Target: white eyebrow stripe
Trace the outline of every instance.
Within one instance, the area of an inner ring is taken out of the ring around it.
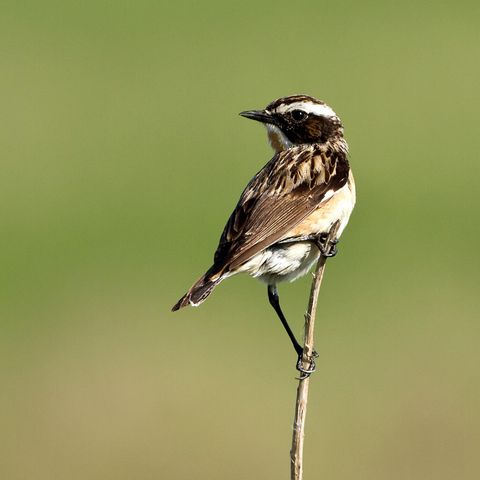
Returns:
[[[308,113],[312,113],[319,116],[332,117],[337,116],[335,112],[326,104],[318,104],[310,102],[296,102],[291,104],[285,105],[281,105],[276,109],[277,113],[281,113],[281,114],[295,110],[302,110]]]

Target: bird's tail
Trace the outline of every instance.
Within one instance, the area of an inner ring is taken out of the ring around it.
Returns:
[[[219,274],[212,274],[213,267],[203,275],[190,289],[172,308],[172,311],[176,311],[188,305],[197,306],[204,302],[213,290],[223,278],[223,276]]]

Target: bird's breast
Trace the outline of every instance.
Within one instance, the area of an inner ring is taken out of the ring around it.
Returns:
[[[303,237],[316,234],[327,233],[335,221],[340,221],[340,225],[338,233],[339,238],[347,224],[355,204],[356,196],[354,179],[350,170],[348,182],[340,189],[333,194],[328,200],[321,202],[315,210],[299,224],[284,235],[284,238],[288,238]]]

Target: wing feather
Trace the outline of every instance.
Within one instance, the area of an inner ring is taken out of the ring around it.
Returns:
[[[223,231],[214,259],[215,270],[220,274],[237,268],[262,250],[282,239],[285,234],[312,213],[325,198],[328,191],[335,192],[344,186],[348,180],[349,166],[347,158],[346,148],[335,148],[317,144],[306,146],[296,147],[277,153],[267,165],[255,175],[242,194]]]

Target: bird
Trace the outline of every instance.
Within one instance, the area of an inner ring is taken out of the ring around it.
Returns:
[[[267,284],[268,299],[285,329],[298,357],[297,369],[308,374],[316,367],[306,370],[301,364],[303,349],[291,329],[280,306],[277,284],[281,282],[291,282],[306,274],[321,255],[329,257],[337,253],[337,242],[348,222],[356,201],[355,184],[348,157],[348,145],[344,137],[344,128],[340,119],[333,109],[324,102],[308,95],[299,94],[278,98],[260,110],[241,111],[240,116],[262,123],[266,128],[269,141],[275,153],[273,157],[248,183],[225,226],[215,253],[212,266],[199,278],[182,298],[173,306],[172,311],[176,311],[188,305],[197,306],[204,302],[220,282],[238,273],[245,272]],[[332,241],[326,242],[332,225],[338,223],[337,235]]]

